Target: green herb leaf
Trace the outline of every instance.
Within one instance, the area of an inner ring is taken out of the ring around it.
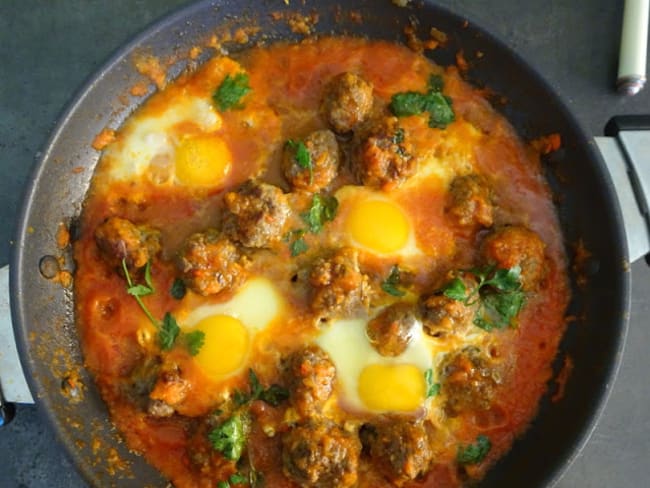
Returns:
[[[426,105],[427,110],[430,115],[428,126],[431,128],[435,128],[442,129],[446,128],[448,124],[452,123],[455,119],[455,114],[452,108],[452,102],[451,98],[445,96],[440,93],[437,92],[428,94],[428,99]]]
[[[308,246],[303,237],[299,237],[299,238],[292,242],[290,245],[291,257],[295,257],[307,251],[308,250]]]
[[[200,330],[195,330],[184,335],[184,342],[191,356],[195,356],[199,353],[204,344],[205,340],[205,333]]]
[[[412,91],[396,93],[391,98],[390,109],[393,114],[399,117],[403,117],[420,114],[425,112],[429,112],[429,127],[434,128],[444,129],[447,125],[455,120],[455,114],[452,108],[452,100],[441,93],[443,83],[441,78],[436,75],[432,75],[429,80],[428,91],[424,93]]]
[[[404,142],[405,138],[405,133],[403,128],[398,128],[391,139],[392,144],[394,144],[398,145]]]
[[[234,76],[228,74],[214,93],[213,100],[219,110],[222,112],[232,109],[238,109],[242,108],[241,99],[251,91],[248,74],[243,73],[239,73]]]
[[[233,484],[240,484],[247,483],[248,479],[242,474],[237,472],[237,473],[232,474],[229,479],[229,482]]]
[[[303,141],[297,140],[293,140],[289,139],[286,143],[288,147],[292,149],[295,153],[294,160],[295,162],[300,168],[309,170],[310,175],[310,186],[313,182],[313,166],[310,153],[307,147]]]
[[[238,461],[242,455],[245,443],[245,438],[244,425],[240,415],[234,415],[219,426],[211,431],[208,436],[213,448],[223,454],[225,458],[234,461]]]
[[[134,285],[133,281],[128,270],[126,259],[123,258],[121,262],[123,271],[127,282],[127,292],[134,297],[136,301],[147,317],[155,327],[160,327],[159,321],[155,318],[153,316],[149,310],[144,304],[141,297],[150,293],[152,291],[147,292],[146,290],[151,290],[150,287],[143,285]],[[150,276],[148,281],[151,281]]]
[[[512,320],[518,315],[525,301],[525,294],[520,291],[515,291],[506,293],[487,293],[482,296],[480,305],[473,323],[486,330],[492,330],[493,328],[502,329],[512,324]]]
[[[331,221],[335,218],[338,207],[338,200],[333,196],[322,196],[314,193],[310,207],[307,212],[302,213],[301,217],[308,226],[310,232],[316,234],[320,232],[326,222]]]
[[[183,280],[179,278],[176,278],[171,286],[170,293],[173,298],[180,300],[186,295],[186,286]]]
[[[249,380],[251,391],[251,395],[252,399],[257,399],[263,391],[263,387],[262,387],[256,374],[251,367],[249,370]]]
[[[272,406],[276,407],[289,398],[289,391],[285,388],[281,386],[276,384],[272,384],[269,388],[261,392],[259,399]]]
[[[249,401],[250,397],[250,396],[238,390],[234,390],[233,395],[233,400],[237,406],[241,406],[245,404]]]
[[[217,484],[217,488],[231,488],[231,486],[229,482],[227,481],[219,481]]]
[[[426,387],[426,398],[432,397],[438,395],[441,387],[440,383],[435,383],[433,380],[433,371],[431,368],[426,370],[424,374]]]
[[[410,91],[408,92],[402,92],[392,95],[389,107],[392,113],[397,116],[400,117],[410,116],[420,114],[424,112],[426,108],[426,95],[418,92]]]
[[[491,279],[485,280],[483,284],[492,286],[501,291],[507,292],[518,291],[521,287],[520,279],[521,275],[521,269],[518,265],[509,269],[497,269]]]
[[[464,283],[460,278],[456,277],[444,287],[442,291],[445,296],[454,300],[460,301],[464,301],[466,298],[467,291],[466,287]]]
[[[149,295],[153,293],[153,290],[147,285],[138,284],[127,288],[127,293],[133,296],[138,297]]]
[[[173,346],[180,332],[180,329],[174,317],[168,312],[164,316],[158,335],[158,337],[161,349],[165,351],[170,350]]]
[[[155,292],[155,289],[152,281],[151,274],[151,262],[150,260],[146,262],[145,269],[144,278],[146,284],[151,291],[151,293]]]
[[[486,435],[479,435],[476,439],[476,443],[464,446],[459,446],[456,459],[458,463],[463,465],[476,464],[482,461],[490,451],[491,447],[491,441]]]
[[[391,295],[398,297],[405,296],[406,292],[398,288],[401,282],[400,277],[400,271],[398,266],[394,265],[391,269],[389,276],[381,283],[381,287],[383,291]]]

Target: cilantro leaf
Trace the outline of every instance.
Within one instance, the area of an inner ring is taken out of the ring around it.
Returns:
[[[490,285],[501,291],[507,292],[518,291],[521,287],[520,279],[521,275],[521,269],[518,265],[509,269],[497,269],[491,279],[485,280],[484,285]]]
[[[251,391],[251,395],[252,399],[258,399],[261,393],[262,393],[263,389],[256,374],[251,367],[249,370],[249,380]]]
[[[128,270],[125,257],[121,262],[123,272],[127,281],[127,293],[133,296],[144,313],[154,326],[159,327],[160,325],[159,321],[155,318],[153,316],[149,310],[142,301],[141,297],[153,293],[151,287],[144,285],[134,285],[133,281]],[[151,281],[150,276],[148,281]]]
[[[401,282],[400,277],[400,271],[398,266],[394,265],[391,269],[389,276],[381,283],[381,287],[383,291],[391,295],[398,297],[405,296],[406,292],[398,288]]]
[[[402,92],[392,95],[389,107],[391,111],[395,116],[402,117],[420,114],[426,110],[426,94],[412,91]]]
[[[478,435],[475,443],[464,446],[459,446],[456,459],[459,464],[467,465],[470,464],[476,464],[482,461],[490,451],[491,447],[491,441],[486,435]]]
[[[444,129],[449,124],[455,120],[455,114],[452,108],[452,102],[451,98],[445,96],[438,92],[427,94],[426,110],[430,115],[428,126],[432,128]]]
[[[183,280],[179,278],[176,278],[171,286],[170,293],[173,298],[180,300],[185,297],[186,291],[186,286]]]
[[[424,373],[426,388],[426,398],[436,396],[439,392],[441,387],[440,383],[434,383],[433,378],[433,371],[430,367]]]
[[[214,93],[212,98],[218,109],[222,112],[232,109],[238,109],[242,108],[241,99],[252,90],[249,84],[249,76],[245,73],[239,73],[234,76],[228,74]]]
[[[303,237],[299,237],[290,244],[291,257],[295,257],[307,251],[308,250],[308,246]]]
[[[216,488],[231,488],[231,486],[229,482],[227,481],[219,481],[216,486],[218,487]]]
[[[326,222],[331,221],[335,218],[338,207],[338,200],[333,196],[323,196],[314,193],[310,207],[307,211],[301,214],[301,217],[308,226],[310,232],[316,234],[320,232]]]
[[[460,301],[464,301],[466,298],[467,289],[464,283],[460,278],[456,277],[444,287],[442,291],[445,296],[454,300]]]
[[[204,344],[205,340],[205,333],[200,330],[195,330],[184,335],[184,342],[191,356],[195,356],[199,353]]]
[[[455,120],[455,114],[452,107],[452,99],[440,93],[443,87],[443,81],[441,77],[437,75],[431,75],[428,85],[428,91],[424,93],[412,91],[400,92],[393,95],[389,107],[393,114],[399,117],[415,115],[427,112],[429,113],[429,127],[434,128],[444,129],[447,125]]]
[[[151,291],[151,293],[155,292],[155,289],[152,282],[151,273],[151,262],[150,260],[146,262],[145,269],[144,278],[147,286]]]
[[[249,480],[242,474],[237,472],[237,473],[232,474],[229,478],[229,482],[233,484],[242,484],[247,482]]]
[[[240,415],[236,414],[225,421],[219,426],[208,433],[208,437],[214,449],[222,453],[226,459],[233,461],[238,461],[242,455],[245,443],[245,437],[244,424]]]
[[[158,337],[161,349],[165,351],[170,350],[173,346],[180,332],[180,329],[174,317],[168,312],[164,316],[158,335]]]
[[[310,176],[310,186],[313,182],[313,165],[312,161],[311,156],[307,147],[303,141],[289,139],[286,143],[288,147],[292,149],[295,153],[294,160],[295,162],[300,168],[309,170]]]
[[[127,288],[127,293],[135,297],[139,297],[148,295],[153,293],[153,290],[149,286],[138,284]]]
[[[259,380],[253,369],[249,369],[249,381],[251,389],[250,400],[260,400],[273,406],[277,406],[281,403],[289,398],[289,393],[287,389],[277,384],[272,384],[268,389],[264,389],[259,381]]]

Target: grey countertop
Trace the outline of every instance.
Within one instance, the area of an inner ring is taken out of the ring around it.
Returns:
[[[170,0],[1,0],[0,5],[0,223],[0,265],[8,264],[14,225],[21,200],[21,193],[38,150],[42,147],[60,111],[86,78],[96,70],[114,50],[151,22],[188,1]],[[498,35],[532,64],[560,94],[589,133],[600,136],[607,119],[616,114],[650,114],[650,86],[634,98],[617,96],[611,89],[615,80],[623,0],[440,0],[440,4],[450,7]],[[650,450],[650,355],[647,351],[650,340],[650,269],[643,261],[632,265],[632,305],[629,334],[620,372],[603,416],[590,441],[560,482],[559,487],[609,487],[634,488],[650,485],[647,473]],[[0,487],[72,488],[85,486],[38,414],[38,406],[19,405],[15,421],[0,431]]]

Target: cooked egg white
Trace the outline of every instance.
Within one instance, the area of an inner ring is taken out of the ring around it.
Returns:
[[[240,372],[248,362],[252,345],[257,333],[263,330],[284,312],[285,304],[280,294],[267,278],[257,277],[250,280],[238,290],[230,300],[222,303],[202,305],[191,311],[177,311],[177,320],[185,332],[200,330],[205,334],[204,344],[194,359],[205,374],[215,380],[219,380]]]

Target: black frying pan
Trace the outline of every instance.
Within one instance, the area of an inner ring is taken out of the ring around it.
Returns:
[[[556,480],[591,430],[611,384],[624,339],[629,296],[629,274],[626,270],[625,242],[618,207],[604,165],[592,144],[548,85],[503,44],[479,28],[441,8],[428,5],[412,9],[399,9],[387,1],[347,1],[344,8],[360,10],[365,23],[334,22],[335,6],[331,2],[313,0],[304,7],[292,1],[292,8],[320,12],[317,32],[335,32],[401,41],[403,27],[414,14],[424,27],[435,26],[451,36],[447,47],[433,52],[431,57],[440,64],[450,64],[461,47],[470,61],[469,79],[506,96],[509,102],[500,108],[526,140],[552,132],[560,132],[565,146],[549,162],[549,180],[559,199],[558,207],[568,245],[581,238],[593,255],[587,270],[591,275],[585,288],[575,288],[569,312],[581,318],[578,325],[571,326],[562,344],[562,354],[570,354],[576,364],[563,400],[555,404],[544,398],[540,413],[527,433],[485,479],[484,486],[545,486]],[[42,256],[60,254],[54,239],[59,221],[69,222],[78,215],[98,155],[89,143],[105,125],[117,126],[139,102],[135,99],[126,110],[118,99],[138,78],[129,59],[134,50],[145,46],[158,56],[167,57],[201,40],[225,20],[247,24],[253,18],[269,38],[296,38],[283,23],[271,22],[268,12],[284,7],[280,1],[201,2],[161,21],[116,54],[82,90],[57,126],[32,177],[21,215],[11,273],[13,319],[22,360],[32,389],[57,434],[83,475],[92,485],[165,486],[165,481],[140,458],[129,453],[110,427],[105,408],[86,373],[80,368],[84,389],[81,401],[72,401],[60,392],[67,375],[81,364],[72,315],[72,295],[38,273]],[[112,448],[131,464],[123,471],[109,460]],[[179,73],[184,65],[182,61],[172,67],[170,75]],[[553,167],[563,168],[561,177],[557,179]],[[87,169],[79,174],[71,170],[81,165]],[[483,52],[483,58],[474,60],[471,53]],[[27,232],[29,226],[40,230],[34,234]],[[115,478],[107,473],[117,470]]]

